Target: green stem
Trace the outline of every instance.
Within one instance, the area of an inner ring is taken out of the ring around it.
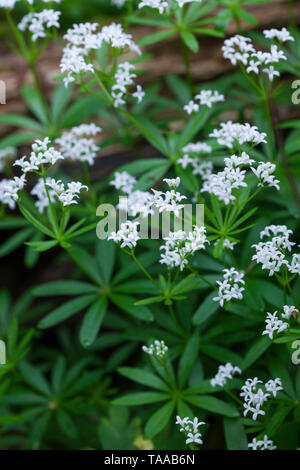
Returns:
[[[150,274],[144,267],[136,257],[134,253],[134,250],[132,250],[130,254],[133,259],[135,262],[143,272],[150,281],[157,287],[160,292],[161,290],[161,288],[158,283],[154,280]]]

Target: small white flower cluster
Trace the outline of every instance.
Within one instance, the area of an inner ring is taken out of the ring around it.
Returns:
[[[182,271],[188,262],[188,257],[196,251],[203,249],[208,241],[206,238],[206,231],[205,227],[200,227],[194,226],[192,232],[187,233],[181,230],[174,232],[170,232],[168,237],[164,237],[165,245],[159,248],[165,252],[161,254],[160,263],[165,264],[170,268],[177,267]]]
[[[0,8],[7,8],[12,9],[19,0],[0,0]],[[60,3],[61,0],[40,0],[43,1],[45,3],[53,2],[58,3]],[[28,4],[29,3],[31,6],[34,2],[34,0],[26,0]]]
[[[286,251],[291,252],[292,248],[295,243],[290,241],[289,237],[293,234],[292,230],[288,230],[285,225],[271,225],[266,227],[260,234],[260,238],[271,237],[271,240],[260,242],[251,246],[256,249],[256,254],[251,258],[262,265],[262,269],[266,269],[269,270],[269,276],[273,276],[275,272],[280,272],[282,266],[286,266],[289,271],[294,274],[300,273],[300,255],[295,253],[293,254],[291,264],[286,258]]]
[[[184,106],[184,110],[190,115],[194,112],[198,112],[200,108],[200,106],[206,106],[209,108],[211,108],[213,104],[224,101],[224,95],[219,93],[218,91],[206,90],[202,90],[199,94],[195,95],[194,99]]]
[[[112,87],[112,96],[114,100],[114,106],[117,107],[126,103],[125,96],[128,92],[128,87],[134,84],[134,78],[136,78],[136,74],[135,74],[130,71],[135,70],[135,66],[127,62],[123,62],[118,65],[117,70],[115,76],[115,83]],[[138,103],[142,102],[145,95],[145,93],[142,89],[141,85],[137,85],[136,91],[131,95],[136,99]]]
[[[21,21],[18,25],[18,28],[23,32],[29,30],[32,34],[32,39],[34,42],[39,38],[46,38],[46,29],[49,29],[53,27],[58,28],[60,27],[59,20],[61,12],[50,9],[45,9],[44,11],[38,12],[33,13],[31,12],[24,16]]]
[[[117,189],[122,191],[122,192],[126,194],[130,194],[131,193],[133,188],[137,182],[135,178],[125,171],[121,172],[115,172],[114,175],[114,179],[109,183]]]
[[[12,179],[4,179],[0,181],[0,202],[4,204],[4,205],[8,205],[10,209],[14,209],[16,205],[15,203],[18,199],[18,195],[19,191],[23,189],[26,183],[26,178],[24,174],[20,177],[15,177]]]
[[[199,422],[198,418],[194,418],[192,421],[189,417],[180,418],[179,416],[176,416],[176,424],[180,426],[180,432],[183,432],[186,436],[186,444],[193,444],[191,443],[199,444],[203,444],[202,438],[202,434],[197,431],[200,426],[205,424],[205,422]]]
[[[241,170],[240,166],[247,164],[254,161],[249,159],[248,155],[243,152],[243,157],[238,157],[235,155],[229,158],[224,158],[225,166],[224,170],[216,174],[208,173],[207,176],[203,182],[203,186],[200,192],[207,192],[216,196],[227,205],[231,201],[236,199],[236,195],[233,195],[233,190],[242,187],[248,187],[244,180],[245,178],[246,170]]]
[[[245,290],[243,286],[245,284],[244,277],[244,272],[238,271],[232,267],[233,268],[223,270],[224,275],[223,276],[223,281],[217,281],[218,286],[218,296],[214,297],[213,300],[219,302],[221,307],[223,307],[225,302],[229,301],[232,299],[237,299],[239,300],[243,298],[242,292]]]
[[[233,194],[233,190],[242,187],[247,187],[245,180],[246,170],[239,168],[246,165],[249,166],[255,164],[254,160],[250,159],[247,153],[243,152],[241,156],[232,155],[230,158],[224,158],[225,166],[224,170],[215,174],[207,172],[205,175],[203,187],[200,192],[207,192],[216,196],[227,205],[237,197]],[[279,191],[279,180],[276,180],[273,174],[276,168],[276,164],[260,162],[256,168],[251,166],[252,171],[258,179],[258,186],[265,186],[274,187]]]
[[[278,334],[283,331],[289,328],[289,323],[280,319],[276,310],[273,314],[267,312],[266,322],[266,326],[264,331],[263,331],[262,335],[268,335],[271,340],[273,339],[274,333]],[[295,306],[290,306],[286,305],[283,307],[284,313],[281,313],[281,317],[284,319],[289,320],[292,315],[297,319],[299,313]]]
[[[175,179],[165,179],[162,181],[166,182],[171,189],[165,192],[159,191],[152,189],[154,195],[153,204],[160,212],[166,211],[167,212],[172,212],[178,217],[181,209],[183,209],[184,205],[179,203],[187,197],[175,190],[180,184],[180,178]]]
[[[257,440],[255,437],[247,446],[253,450],[275,450],[276,448],[272,440],[269,439],[267,435],[264,435],[264,436],[263,440]]]
[[[267,185],[271,187],[275,187],[278,191],[280,189],[279,184],[279,180],[275,179],[275,177],[273,174],[276,169],[276,165],[270,162],[259,162],[259,163],[256,169],[252,167],[251,168],[251,169],[259,181],[258,186],[262,186]]]
[[[158,10],[160,14],[167,14],[170,12],[171,8],[170,4],[168,0],[141,0],[138,5],[139,9],[145,7],[153,8]],[[201,3],[203,1],[201,0],[176,0],[176,2],[179,8],[182,8],[185,4],[193,2]]]
[[[191,154],[210,154],[212,151],[212,147],[206,143],[204,142],[199,142],[199,141],[194,143],[192,142],[186,145],[182,148],[182,152],[184,153]]]
[[[130,216],[135,217],[140,214],[143,218],[154,214],[153,206],[154,198],[153,194],[147,191],[136,190],[132,192],[126,197],[121,197],[119,203],[116,207],[121,211],[126,211]]]
[[[236,366],[234,366],[230,363],[229,362],[224,365],[220,365],[218,369],[218,371],[216,375],[213,379],[210,380],[211,385],[214,387],[217,385],[224,387],[227,381],[227,379],[232,379],[234,374],[238,373],[239,375],[242,372],[240,368]]]
[[[280,30],[273,28],[269,30],[264,30],[263,32],[264,36],[268,39],[276,39],[281,42],[292,41],[296,40],[291,36],[291,35],[288,30],[284,27]]]
[[[39,172],[42,165],[48,165],[53,166],[59,159],[64,159],[63,155],[52,147],[51,146],[51,140],[47,137],[43,140],[36,140],[32,146],[32,150],[29,159],[25,156],[18,160],[14,161],[14,166],[20,166],[23,172],[23,173],[32,172]]]
[[[62,203],[64,207],[67,206],[78,203],[76,200],[79,196],[81,190],[83,189],[88,190],[88,187],[83,185],[79,182],[74,182],[68,183],[66,188],[64,184],[59,179],[58,181],[53,178],[47,177],[46,180],[46,184],[49,189],[49,196],[52,203],[55,202],[55,196]],[[31,194],[37,197],[35,204],[38,209],[40,213],[43,213],[45,208],[49,206],[49,201],[46,190],[44,180],[40,178],[37,183],[32,190]]]
[[[145,217],[154,213],[153,205],[154,203],[154,195],[148,191],[142,191],[138,190],[132,191],[137,181],[136,179],[125,171],[121,172],[116,172],[114,175],[114,179],[109,183],[117,189],[128,195],[128,197],[121,197],[117,206],[120,211],[125,211],[129,215],[135,217],[138,215]]]
[[[275,64],[282,60],[287,60],[287,58],[283,52],[284,51],[278,49],[278,45],[272,44],[269,52],[257,51],[254,47],[250,38],[239,35],[234,36],[225,40],[222,48],[223,54],[226,59],[229,59],[234,67],[237,63],[246,68],[247,73],[253,73],[258,75],[262,72],[267,75],[270,81],[273,81],[275,76],[280,76],[279,71],[274,69],[274,64]],[[273,29],[269,31],[265,30],[264,33],[265,37],[282,40],[278,37],[284,38],[285,41],[293,39],[285,28],[281,32]]]
[[[266,143],[266,133],[259,133],[257,126],[252,126],[248,123],[243,124],[237,123],[233,123],[232,121],[228,121],[220,124],[220,129],[214,129],[212,133],[209,136],[217,139],[219,145],[232,149],[232,148],[239,149],[241,145],[247,144],[251,144],[252,147],[262,143]]]
[[[278,391],[283,390],[282,384],[280,378],[271,379],[265,384],[260,380],[256,377],[252,379],[248,378],[242,388],[242,392],[240,394],[241,397],[244,397],[244,401],[243,406],[245,408],[244,413],[245,417],[250,411],[253,415],[251,419],[256,420],[259,415],[265,415],[265,412],[261,408],[263,405],[269,398],[272,394],[275,398]]]
[[[161,360],[165,359],[167,354],[168,348],[163,340],[162,341],[156,340],[155,340],[153,344],[152,344],[148,347],[144,345],[142,346],[142,350],[147,354],[151,356],[156,357]]]
[[[263,331],[262,335],[268,335],[270,339],[273,339],[273,336],[275,332],[278,334],[283,331],[287,329],[289,327],[289,323],[288,322],[284,322],[280,319],[279,319],[277,315],[277,311],[276,311],[272,314],[268,312],[267,313],[266,322],[266,326],[264,331]]]
[[[55,140],[55,143],[59,145],[59,149],[64,158],[74,161],[86,162],[90,165],[93,165],[98,152],[100,148],[95,143],[93,137],[100,133],[102,129],[94,124],[83,124],[73,128],[68,132],[64,132],[61,137]]]
[[[67,74],[64,81],[66,87],[71,83],[76,81],[77,77],[82,73],[90,72],[94,73],[94,65],[88,57],[91,52],[101,48],[103,43],[110,45],[113,48],[123,50],[127,47],[132,51],[141,54],[140,50],[133,40],[131,35],[123,31],[122,25],[114,23],[108,26],[105,26],[97,33],[98,23],[88,23],[75,24],[72,28],[68,30],[64,37],[67,42],[67,44],[63,51],[60,67],[62,72]]]
[[[6,147],[8,148],[0,149],[0,172],[4,170],[5,167],[8,162],[15,158],[17,152],[15,147]]]
[[[177,163],[181,165],[183,169],[186,169],[188,165],[191,165],[193,169],[192,172],[195,175],[200,175],[204,180],[208,175],[212,173],[213,167],[212,162],[208,161],[204,161],[196,156],[198,155],[209,154],[212,152],[212,147],[204,142],[197,142],[195,143],[191,143],[182,148],[183,156],[177,160]],[[189,155],[193,155],[192,157]]]
[[[236,242],[232,242],[228,239],[225,238],[223,241],[223,247],[226,249],[233,251],[234,250],[234,246],[238,243]],[[218,243],[217,241],[216,244]]]
[[[137,228],[140,224],[138,222],[134,222],[128,221],[126,222],[121,224],[121,229],[116,232],[111,232],[110,237],[109,235],[108,240],[112,240],[116,243],[120,243],[121,244],[121,248],[127,247],[131,249],[136,246],[137,242],[140,238]]]

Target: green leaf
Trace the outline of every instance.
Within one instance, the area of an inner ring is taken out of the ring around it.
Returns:
[[[35,139],[37,138],[37,133],[35,132],[20,132],[18,131],[2,139],[0,143],[0,149],[4,149],[8,147],[13,146],[18,147],[18,146],[30,143]]]
[[[19,364],[20,371],[22,375],[29,384],[36,389],[41,393],[44,395],[49,396],[51,393],[51,391],[48,383],[37,367],[34,367],[27,362],[24,361]]]
[[[75,439],[78,435],[78,432],[76,427],[73,421],[68,413],[64,410],[60,408],[58,408],[57,415],[57,420],[58,424],[64,433],[71,438]]]
[[[245,357],[240,366],[243,371],[252,365],[265,351],[269,348],[272,343],[272,341],[267,337],[262,337],[258,339],[248,351]]]
[[[102,296],[91,306],[85,315],[80,330],[80,341],[83,346],[86,347],[90,346],[95,340],[99,331],[105,315],[107,308],[107,302],[106,297]]]
[[[236,11],[236,12],[240,18],[241,18],[248,23],[253,24],[251,25],[257,26],[259,23],[257,19],[249,12],[246,10],[241,8],[237,8]]]
[[[165,393],[149,392],[142,392],[138,393],[132,393],[119,398],[113,400],[113,404],[118,405],[131,406],[135,406],[152,403],[156,403],[170,399],[170,395]]]
[[[144,46],[155,43],[174,35],[175,33],[175,29],[169,29],[167,30],[161,31],[151,34],[145,36],[140,40],[139,40],[137,44],[141,46]]]
[[[200,395],[202,396],[186,396],[186,401],[200,408],[210,412],[220,414],[227,417],[238,417],[239,413],[234,406],[212,396]]]
[[[196,38],[192,33],[187,31],[183,31],[182,33],[181,31],[181,37],[183,41],[188,48],[195,53],[199,50],[199,46],[198,42]]]
[[[228,450],[248,450],[248,442],[244,426],[241,420],[236,418],[224,418],[224,431],[227,449]]]
[[[48,124],[48,117],[47,110],[43,101],[38,91],[26,84],[22,87],[22,93],[23,97],[27,104],[29,108],[35,115],[39,120],[45,124]]]
[[[163,406],[154,413],[151,417],[146,424],[145,429],[145,435],[146,439],[151,439],[153,438],[168,425],[168,423],[173,413],[176,404],[172,401]]]
[[[38,327],[44,329],[51,327],[67,319],[76,313],[88,306],[95,299],[95,295],[85,295],[87,296],[78,297],[71,300],[67,302],[59,307],[55,309],[47,315],[39,322]]]
[[[124,376],[138,383],[148,386],[148,387],[158,389],[164,391],[169,391],[168,387],[165,382],[164,382],[158,377],[151,372],[149,372],[143,369],[130,367],[122,367],[118,369],[119,373]]]
[[[111,278],[113,271],[115,260],[116,246],[114,242],[105,240],[99,240],[96,245],[97,255],[96,253],[100,274],[103,280],[103,284],[107,285]]]
[[[90,294],[99,292],[99,288],[91,284],[84,282],[70,280],[60,280],[46,283],[36,287],[32,291],[33,295],[38,296],[46,296],[69,295],[73,295]]]
[[[57,88],[56,88],[51,101],[51,121],[55,123],[59,118],[69,101],[71,97],[72,91],[72,86],[69,86],[67,89],[62,82]]]
[[[218,310],[219,306],[218,302],[212,300],[216,295],[215,291],[213,291],[207,296],[198,308],[195,313],[192,321],[194,325],[198,325],[201,324],[211,317],[214,313]]]
[[[37,241],[27,242],[26,244],[34,249],[34,251],[40,252],[44,252],[49,250],[54,247],[58,245],[58,241],[56,240],[52,240],[54,241]]]
[[[16,233],[2,244],[0,247],[0,257],[3,257],[9,254],[15,250],[20,246],[29,238],[32,233],[32,228],[27,228]]]
[[[49,229],[35,218],[24,206],[20,205],[19,206],[21,211],[25,218],[33,225],[39,230],[46,235],[47,235],[51,238],[55,238],[55,234]]]
[[[38,122],[26,116],[24,116],[17,114],[1,114],[0,117],[0,123],[11,125],[19,127],[25,127],[34,129],[38,132],[42,132],[43,128]]]
[[[136,300],[130,296],[118,294],[112,294],[110,297],[111,299],[119,308],[135,318],[145,321],[150,322],[148,321],[153,321],[154,318],[152,313],[147,307],[143,306],[138,306],[134,305]]]
[[[97,264],[96,259],[91,256],[87,251],[78,246],[73,245],[72,247],[67,249],[67,251],[69,254],[85,273],[97,284],[102,285],[102,280]]]
[[[146,298],[142,300],[138,301],[136,301],[134,305],[138,306],[142,305],[146,305],[150,304],[157,303],[164,301],[165,297],[163,296],[158,296],[156,297],[152,297]]]
[[[179,381],[179,385],[181,388],[185,385],[192,367],[197,358],[199,349],[199,337],[196,332],[188,342],[184,350],[179,362],[178,373]]]

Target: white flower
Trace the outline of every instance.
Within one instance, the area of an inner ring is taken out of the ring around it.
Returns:
[[[211,384],[214,388],[217,384],[223,388],[227,381],[227,379],[232,379],[234,374],[237,373],[241,374],[241,370],[238,366],[234,366],[230,363],[226,363],[225,365],[220,365],[218,369],[216,376],[212,379],[210,381]]]
[[[297,320],[299,313],[295,306],[290,306],[286,305],[283,307],[284,313],[281,314],[282,318],[289,320],[293,314]]]
[[[256,420],[259,415],[265,415],[265,411],[260,408],[264,405],[264,403],[269,400],[270,394],[264,392],[263,387],[268,391],[269,388],[271,392],[276,394],[279,389],[278,387],[281,387],[281,382],[279,378],[277,378],[273,381],[271,380],[265,384],[256,377],[253,379],[247,379],[241,390],[240,396],[244,397],[244,401],[243,405],[245,410],[244,411],[244,416],[246,416],[250,411],[253,415],[251,419]],[[256,445],[256,443],[253,444]]]
[[[53,204],[56,198],[65,206],[78,203],[76,199],[79,197],[79,194],[82,189],[88,190],[88,187],[81,184],[81,182],[72,182],[67,184],[67,190],[61,180],[56,180],[53,178],[48,177],[46,180],[46,185],[48,189],[49,198]],[[32,190],[31,194],[36,196],[38,201],[34,202],[40,213],[43,213],[45,208],[49,206],[49,201],[45,186],[44,180],[40,178],[37,183]]]
[[[114,179],[109,183],[117,189],[127,194],[131,193],[133,188],[136,183],[137,182],[135,178],[125,171],[121,172],[115,172],[114,177]]]
[[[32,40],[35,41],[39,38],[46,38],[46,29],[49,29],[53,27],[60,28],[59,19],[61,12],[50,9],[46,9],[42,11],[34,13],[29,13],[23,17],[21,21],[18,25],[19,29],[24,32],[28,29],[32,34]]]
[[[149,7],[155,9],[157,9],[159,12],[161,14],[169,12],[169,4],[167,0],[143,0],[139,2],[138,8]]]
[[[166,356],[168,349],[168,347],[166,346],[164,341],[155,340],[153,344],[152,344],[148,347],[144,345],[143,347],[142,345],[142,350],[147,354],[156,357],[160,359],[164,359]]]
[[[136,246],[137,242],[140,238],[140,237],[138,233],[137,228],[139,224],[138,222],[134,222],[128,221],[126,222],[121,224],[121,229],[117,232],[112,232],[108,238],[108,240],[112,240],[116,243],[120,243],[121,244],[121,248],[128,247],[131,249]]]
[[[26,178],[24,174],[20,177],[15,177],[12,179],[3,179],[0,183],[0,202],[4,204],[9,206],[9,208],[13,210],[16,204],[15,203],[19,197],[18,192],[24,188],[26,183]]]
[[[290,266],[286,258],[285,251],[290,251],[295,243],[290,241],[289,237],[293,232],[284,225],[272,225],[266,227],[260,234],[260,238],[271,237],[271,240],[260,242],[251,246],[256,249],[256,254],[252,256],[252,260],[256,260],[257,262],[262,264],[262,269],[269,269],[269,276],[273,276],[275,272],[280,272],[282,266],[286,265],[290,271]]]
[[[237,299],[239,300],[243,298],[243,294],[244,288],[243,286],[245,283],[243,279],[244,277],[244,273],[240,271],[240,272],[232,268],[228,269],[223,269],[223,281],[217,281],[218,287],[219,285],[218,291],[218,295],[212,299],[219,302],[221,307],[223,307],[225,302],[233,299]]]
[[[149,192],[137,190],[132,192],[126,197],[121,197],[117,206],[120,211],[125,211],[131,216],[135,217],[140,214],[142,217],[146,217],[154,214],[153,208],[154,196]]]
[[[133,40],[131,35],[124,32],[121,24],[112,23],[111,25],[105,26],[97,33],[98,23],[88,23],[75,24],[72,28],[68,30],[64,37],[67,42],[67,44],[63,51],[63,54],[60,66],[62,73],[68,73],[64,81],[66,87],[70,82],[74,82],[81,73],[94,72],[94,68],[93,63],[89,62],[88,56],[90,51],[96,50],[101,48],[104,42],[112,47],[123,50],[128,47],[130,51],[141,54],[140,50]],[[119,96],[118,105],[122,104],[122,100]],[[119,95],[115,91],[114,94]]]
[[[269,30],[264,30],[263,32],[264,36],[268,39],[276,39],[282,42],[290,41],[294,41],[295,40],[294,37],[291,36],[288,30],[285,27],[280,30],[273,28]]]
[[[288,264],[288,268],[290,272],[294,274],[299,274],[300,276],[300,253],[298,254],[294,253],[292,256],[292,260],[291,263]]]
[[[214,175],[209,168],[205,175],[201,174],[201,170],[199,167],[199,173],[204,178],[204,183],[201,192],[208,192],[213,194],[216,196],[227,205],[231,201],[236,199],[236,197],[233,193],[233,190],[238,188],[247,186],[244,180],[246,171],[240,169],[240,166],[251,164],[253,162],[245,152],[243,152],[241,157],[233,155],[229,158],[224,158],[225,166],[224,170]],[[197,170],[193,173],[196,174]]]
[[[256,74],[259,74],[259,71],[260,61],[250,60],[249,64],[246,70],[248,73],[253,72]]]
[[[92,123],[90,124],[83,124],[79,126],[73,128],[69,131],[63,133],[61,137],[55,140],[55,143],[59,145],[59,149],[64,158],[69,159],[73,161],[79,161],[84,162],[86,161],[89,165],[93,165],[98,152],[99,148],[95,143],[93,138],[87,138],[91,136],[93,137],[101,132],[101,128]]]
[[[181,230],[174,232],[170,232],[168,236],[164,238],[166,244],[159,248],[165,252],[161,254],[160,261],[161,264],[166,264],[170,268],[179,267],[182,271],[187,263],[188,265],[188,257],[197,251],[203,249],[208,242],[206,238],[205,227],[200,227],[194,226],[193,231],[188,233],[188,234]]]
[[[36,140],[32,147],[32,151],[28,160],[26,160],[26,156],[24,156],[20,159],[15,161],[13,165],[16,166],[20,166],[24,174],[25,173],[35,171],[40,171],[42,165],[48,165],[52,166],[59,160],[64,158],[63,155],[52,147],[50,147],[51,143],[48,137],[43,140]]]
[[[214,129],[212,133],[209,136],[217,139],[218,143],[223,146],[223,145],[229,148],[239,147],[247,143],[249,143],[253,145],[257,145],[261,143],[266,143],[266,134],[259,132],[256,126],[252,126],[248,123],[243,124],[237,123],[233,123],[232,121],[228,121],[220,124],[220,129]]]
[[[279,333],[283,331],[289,327],[289,323],[283,321],[279,319],[277,315],[277,311],[276,311],[272,314],[268,312],[267,313],[266,322],[266,326],[264,331],[263,331],[262,335],[268,335],[271,340],[273,339],[274,332]]]
[[[271,393],[275,398],[276,396],[278,391],[283,390],[282,383],[280,378],[276,378],[275,380],[270,379],[265,385],[267,391]]]
[[[174,179],[168,179],[166,178],[162,180],[171,188],[174,188],[175,189],[179,187],[180,183],[180,178],[178,177]]]
[[[199,444],[203,444],[203,442],[201,438],[203,436],[197,431],[200,426],[205,424],[205,422],[199,422],[198,418],[194,418],[192,421],[189,417],[180,418],[179,416],[176,416],[176,424],[180,426],[180,432],[183,432],[186,436],[186,444],[195,443]]]
[[[264,439],[262,440],[258,440],[255,438],[253,438],[252,442],[247,445],[249,446],[247,447],[252,448],[252,450],[275,450],[276,448],[276,446],[274,446],[273,441],[269,439],[267,435],[264,435]]]
[[[204,142],[196,142],[194,143],[190,143],[185,146],[182,148],[182,152],[185,153],[190,154],[188,153],[199,154],[207,154],[212,152],[212,147]]]
[[[198,104],[191,100],[189,103],[184,106],[184,109],[189,115],[193,113],[194,111],[197,112],[199,111],[199,104]]]
[[[275,70],[273,65],[266,68],[264,68],[263,71],[264,73],[268,74],[269,80],[272,81],[273,81],[275,75],[279,77],[280,75],[279,71]]]
[[[217,91],[207,90],[203,90],[193,98],[195,99],[190,101],[189,102],[188,104],[184,106],[184,110],[189,114],[192,114],[194,111],[198,113],[200,106],[206,106],[210,108],[211,108],[213,104],[224,101],[224,95],[221,94]],[[198,103],[195,102],[198,101]]]
[[[154,196],[153,205],[161,212],[165,211],[168,212],[172,212],[178,217],[180,212],[184,207],[184,205],[179,203],[187,197],[178,192],[174,189],[165,192],[159,191],[152,189]],[[180,182],[180,178],[175,179],[177,180],[172,180],[179,186]]]
[[[251,168],[252,172],[255,174],[259,181],[259,182],[258,186],[262,186],[267,185],[271,187],[275,187],[278,191],[280,189],[279,184],[279,180],[276,180],[273,174],[276,169],[276,165],[270,162],[260,162],[256,169],[252,167]]]
[[[135,92],[131,95],[136,98],[139,104],[140,103],[141,103],[145,95],[145,93],[142,89],[141,85],[137,85],[136,92]]]

